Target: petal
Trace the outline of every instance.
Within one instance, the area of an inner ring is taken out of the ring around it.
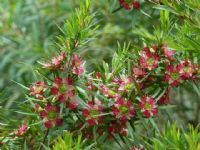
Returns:
[[[56,95],[58,95],[59,91],[60,90],[56,87],[52,87],[51,90],[51,94]]]
[[[46,111],[42,110],[41,112],[40,110],[40,116],[43,118],[47,117],[47,115],[48,115]]]
[[[53,125],[52,121],[46,121],[44,124],[47,129],[48,127],[48,129],[53,127]]]
[[[55,121],[55,123],[57,126],[61,126],[63,123],[63,119],[59,118],[58,117]]]

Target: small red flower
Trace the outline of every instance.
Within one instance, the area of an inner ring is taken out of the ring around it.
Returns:
[[[128,132],[128,128],[127,128],[126,124],[121,124],[119,123],[115,120],[111,121],[111,122],[108,127],[108,132],[110,136],[111,139],[115,134],[122,134],[123,136],[127,136]]]
[[[164,44],[162,47],[163,52],[165,56],[166,57],[170,59],[174,56],[176,52],[168,47],[168,45]]]
[[[136,78],[144,78],[147,74],[145,69],[137,67],[133,67],[133,76]]]
[[[47,128],[51,128],[55,126],[59,126],[63,124],[63,119],[61,119],[59,115],[60,109],[58,106],[55,106],[49,103],[48,103],[45,108],[41,111],[40,110],[40,115],[42,119],[43,117],[45,127]]]
[[[90,91],[97,91],[97,87],[94,85],[92,81],[88,81],[87,85],[87,89]]]
[[[85,126],[87,127],[83,129],[82,133],[84,138],[85,138],[89,140],[93,140],[94,139],[93,130],[91,129],[94,129],[89,126]]]
[[[144,116],[148,118],[157,114],[158,112],[156,101],[154,98],[147,96],[142,96],[142,97],[139,103],[139,108],[140,106],[141,112],[142,112]]]
[[[134,146],[130,149],[133,150],[145,150],[143,146],[139,146],[139,147]]]
[[[46,90],[48,87],[48,86],[44,81],[40,81],[36,83],[30,87],[30,95],[32,95],[36,97],[41,100],[45,99],[45,97],[43,95]]]
[[[54,80],[53,88],[52,86],[51,91],[51,92],[54,96],[58,96],[58,100],[61,102],[67,101],[69,99],[74,97],[75,95],[75,89],[73,85],[73,80],[70,78],[66,79],[58,77]]]
[[[116,92],[105,85],[101,84],[103,85],[100,85],[100,87],[104,95],[105,96],[109,98],[115,98],[119,96],[120,95],[116,93]]]
[[[96,72],[96,77],[97,79],[101,79],[102,76],[100,72]]]
[[[168,88],[163,95],[159,100],[158,102],[160,105],[164,105],[169,104],[170,100],[170,96],[169,98],[170,94],[170,89]]]
[[[83,62],[80,56],[76,54],[72,57],[72,65],[73,73],[77,75],[82,75],[85,71],[85,65],[84,67],[85,63],[84,60]]]
[[[173,64],[169,65],[168,65],[166,70],[165,77],[165,81],[169,83],[170,85],[174,86],[178,86],[182,80],[182,76],[181,71],[180,73],[182,67],[181,66],[180,64],[176,65],[171,65]]]
[[[160,59],[159,55],[158,55],[155,53],[149,51],[149,52],[144,51],[144,52],[141,53],[141,56],[139,60],[141,67],[142,68],[144,68],[150,70],[158,68],[159,61]]]
[[[44,63],[42,64],[43,68],[51,69],[55,70],[56,69],[61,69],[62,71],[63,67],[62,64],[63,66],[65,59],[66,61],[66,52],[61,52],[60,55],[56,56],[58,57],[53,57],[50,63]]]
[[[116,117],[117,118],[119,118],[122,124],[125,124],[127,120],[129,120],[135,116],[136,115],[136,111],[132,102],[133,101],[127,100],[127,101],[121,98],[117,100],[113,107],[112,111],[113,113]]]
[[[134,1],[133,4],[133,8],[137,10],[138,9],[140,9],[140,3],[138,1]]]
[[[141,8],[140,7],[140,3],[136,0],[119,0],[120,5],[126,9],[129,10],[132,8],[137,9]]]
[[[104,108],[103,107],[100,101],[99,100],[95,100],[95,102],[90,101],[87,105],[82,111],[83,116],[85,117],[89,125],[92,126],[96,125],[102,122],[102,117],[101,115]]]
[[[77,97],[73,97],[69,99],[66,103],[67,107],[73,110],[77,109],[79,104],[77,99],[75,98]]]
[[[18,129],[14,131],[14,134],[17,136],[21,136],[25,134],[28,130],[29,128],[27,123],[24,123],[23,125],[18,128]]]
[[[118,81],[119,86],[118,90],[119,92],[123,92],[128,93],[132,91],[134,87],[134,80],[130,77],[122,77],[122,80],[121,78],[119,83]]]
[[[180,72],[182,75],[182,79],[185,80],[187,79],[192,78],[192,77],[195,73],[195,69],[193,64],[192,64],[190,60],[185,60],[187,61],[182,61],[180,67]]]

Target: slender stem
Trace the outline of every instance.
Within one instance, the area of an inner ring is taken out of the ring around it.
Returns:
[[[120,7],[116,9],[111,13],[115,13],[124,7],[120,6]]]
[[[42,148],[42,144],[45,144],[45,142],[49,133],[50,129],[47,129],[43,140],[41,145],[40,146],[38,150],[41,150]]]

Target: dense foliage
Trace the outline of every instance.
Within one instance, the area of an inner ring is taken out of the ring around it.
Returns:
[[[64,23],[59,22],[58,27],[51,23],[51,18],[44,21],[41,30],[47,33],[39,32],[36,25],[32,24],[32,31],[29,27],[29,21],[25,22],[19,30],[21,36],[26,35],[26,40],[18,36],[14,39],[15,29],[21,24],[13,25],[2,18],[2,41],[1,45],[3,49],[2,55],[3,59],[1,67],[5,71],[5,75],[14,75],[13,81],[25,91],[25,99],[12,103],[17,98],[22,98],[21,93],[14,97],[10,94],[15,87],[5,87],[7,78],[2,78],[2,103],[5,107],[0,108],[2,121],[0,141],[3,149],[113,149],[129,149],[133,150],[154,149],[176,149],[195,150],[200,148],[199,144],[200,138],[198,126],[199,122],[199,99],[200,95],[199,82],[199,31],[200,23],[199,12],[200,4],[198,0],[172,2],[168,0],[158,1],[118,0],[109,2],[105,4],[103,0],[98,2],[91,2],[87,0],[77,2],[79,8],[73,11]],[[11,73],[7,72],[6,66],[13,65],[12,58],[18,59],[19,52],[12,52],[13,47],[17,49],[22,47],[26,55],[22,55],[22,60],[27,60],[29,64],[25,67],[14,66]],[[67,6],[64,1],[56,1],[45,7],[46,14],[51,10],[62,16],[63,11],[57,8]],[[3,6],[12,12],[10,6],[24,8],[24,4],[30,5],[22,1],[18,3],[3,1]],[[103,46],[112,50],[101,55],[104,51]],[[16,74],[14,72],[18,67],[23,69]],[[37,35],[32,37],[36,42],[29,39],[36,31]],[[181,125],[171,124],[176,119]],[[36,1],[35,4],[42,4],[44,1]],[[5,32],[6,25],[8,25],[9,32]],[[49,39],[55,35],[54,42]],[[31,46],[27,48],[26,44],[30,42]],[[3,11],[4,18],[9,18]],[[186,125],[190,122],[194,127]],[[98,11],[101,5],[103,11]],[[13,20],[20,21],[18,17]],[[156,20],[160,15],[160,21]],[[8,120],[6,116],[12,116]],[[109,18],[115,15],[114,19]],[[183,114],[183,118],[178,116]],[[77,4],[75,2],[71,7]],[[184,130],[180,130],[183,126]]]

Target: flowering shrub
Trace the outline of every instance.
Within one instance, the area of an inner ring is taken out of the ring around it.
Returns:
[[[126,141],[123,139],[128,139],[131,130],[133,130],[138,122],[145,120],[152,120],[159,113],[159,109],[163,104],[167,105],[169,101],[169,92],[171,88],[179,86],[187,81],[194,82],[198,81],[198,73],[199,69],[198,65],[188,58],[182,56],[182,52],[177,51],[163,42],[150,45],[146,44],[138,50],[133,49],[129,46],[119,47],[114,56],[110,65],[104,62],[98,66],[99,70],[91,72],[87,71],[85,64],[87,63],[78,52],[79,47],[83,49],[86,44],[96,29],[93,25],[92,17],[89,13],[89,1],[86,1],[85,5],[73,15],[72,19],[67,21],[61,30],[64,35],[57,38],[60,42],[59,47],[59,53],[54,56],[50,61],[43,62],[39,68],[40,72],[40,80],[32,84],[29,88],[27,99],[31,106],[30,110],[34,112],[34,117],[30,117],[28,122],[18,129],[13,132],[15,136],[21,137],[30,130],[36,130],[35,132],[46,131],[42,144],[45,144],[46,139],[51,133],[51,139],[56,138],[52,136],[57,132],[65,130],[72,132],[75,136],[80,133],[91,143],[100,139],[115,141],[119,139],[126,145]],[[134,0],[119,0],[121,6],[127,9],[139,9],[140,5],[138,1]],[[142,146],[132,146],[134,142],[130,141],[131,145],[126,146],[132,150],[141,150],[146,149]],[[42,149],[40,141],[33,141],[38,144],[33,147]],[[38,124],[41,126],[36,129],[33,127]],[[33,140],[28,137],[24,137],[30,141]],[[116,143],[121,145],[121,141]]]

